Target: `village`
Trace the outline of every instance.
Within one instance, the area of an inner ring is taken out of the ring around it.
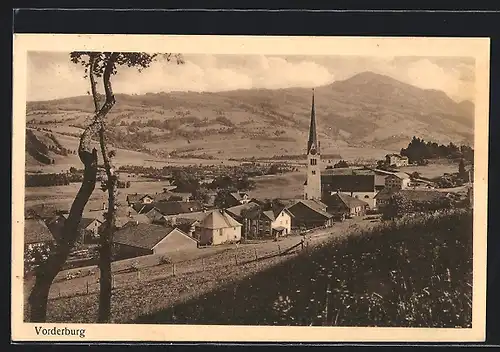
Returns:
[[[424,178],[417,172],[404,172],[400,169],[410,166],[409,157],[396,153],[387,155],[374,165],[350,166],[346,160],[340,160],[332,166],[331,160],[323,161],[318,137],[313,94],[306,166],[300,164],[245,162],[238,166],[172,170],[123,166],[119,170],[126,184],[121,191],[125,201],[116,208],[115,232],[113,237],[114,261],[147,256],[178,256],[208,247],[244,245],[253,241],[279,242],[286,238],[296,236],[299,240],[309,234],[334,227],[343,222],[377,222],[399,215],[398,211],[413,211],[472,205],[472,169],[466,170],[463,160],[457,167],[458,173],[446,174],[441,178],[459,180],[450,185]],[[47,255],[60,238],[69,209],[41,204],[27,209],[25,218],[25,270],[28,271]],[[107,210],[107,202],[103,201],[84,213],[79,226],[79,239],[66,264],[66,269],[97,264],[99,237]],[[288,172],[304,173],[303,196],[291,198],[251,197],[255,178],[271,176]],[[148,177],[161,182],[140,193],[129,191],[141,177]],[[394,196],[401,196],[412,201],[412,210],[395,209]]]

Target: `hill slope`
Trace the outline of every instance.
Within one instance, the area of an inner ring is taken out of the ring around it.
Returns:
[[[156,150],[167,153],[200,155],[205,154],[220,158],[250,156],[301,154],[305,151],[311,106],[311,89],[289,88],[272,90],[264,89],[241,90],[213,93],[179,92],[138,95],[116,95],[117,103],[110,114],[111,141],[116,145],[131,150]],[[343,81],[339,81],[315,89],[316,115],[323,153],[336,153],[364,148],[360,155],[380,157],[383,152],[390,150],[400,150],[414,134],[443,143],[473,142],[474,111],[472,102],[457,103],[440,91],[421,89],[379,74],[364,72]],[[30,126],[43,125],[58,133],[77,135],[86,124],[93,109],[91,99],[87,96],[44,102],[29,102],[27,108],[27,120]]]

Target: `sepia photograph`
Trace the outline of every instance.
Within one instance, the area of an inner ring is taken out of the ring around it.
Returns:
[[[15,35],[14,46],[14,121],[12,271],[12,319],[14,338],[34,340],[89,340],[304,341],[371,341],[396,339],[426,341],[478,341],[484,338],[486,275],[486,224],[489,81],[489,40],[482,38],[264,37],[82,35]]]

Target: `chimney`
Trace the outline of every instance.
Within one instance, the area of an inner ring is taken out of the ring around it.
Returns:
[[[171,225],[174,226],[176,225],[176,217],[172,217],[171,221]]]

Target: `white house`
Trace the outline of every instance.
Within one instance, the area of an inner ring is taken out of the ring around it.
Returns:
[[[242,224],[238,222],[226,212],[219,209],[208,212],[199,225],[200,233],[200,237],[199,241],[201,245],[216,245],[226,243],[237,242],[241,240],[241,236]]]
[[[285,235],[290,234],[291,230],[292,215],[288,209],[285,208],[281,209],[275,209],[263,212],[263,215],[270,219],[270,225],[272,232],[276,232],[279,234]]]

